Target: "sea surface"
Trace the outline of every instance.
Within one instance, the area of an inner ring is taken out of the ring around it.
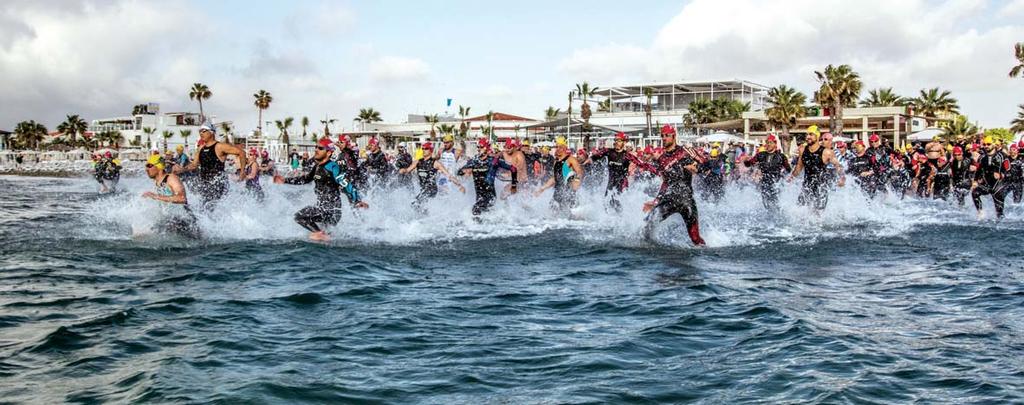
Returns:
[[[513,195],[477,222],[471,216],[472,195],[446,194],[429,204],[426,214],[411,210],[412,190],[369,193],[370,210],[346,213],[329,243],[310,243],[291,215],[313,200],[311,187],[266,185],[267,198],[260,204],[237,189],[211,213],[200,212],[201,241],[185,240],[152,228],[167,212],[159,204],[139,197],[153,186],[146,178],[124,178],[120,194],[98,195],[96,182],[86,178],[0,178],[0,403],[433,403],[1020,403],[1024,401],[1024,208],[1012,205],[1001,222],[943,202],[889,199],[867,202],[852,187],[837,190],[820,217],[797,206],[795,190],[784,191],[782,215],[768,216],[752,188],[730,188],[723,203],[698,202],[707,248],[692,248],[677,216],[660,224],[654,242],[641,238],[643,184],[623,196],[623,214],[607,213],[599,190],[584,192],[573,216],[556,216],[548,207],[550,192],[534,200]]]

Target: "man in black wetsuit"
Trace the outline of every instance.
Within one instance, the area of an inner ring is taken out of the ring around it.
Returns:
[[[96,173],[95,177],[101,186],[100,193],[115,192],[120,178],[120,172],[122,168],[119,160],[113,158],[112,152],[108,151],[100,158],[95,167]]]
[[[721,146],[716,142],[712,147],[707,160],[698,166],[698,171],[701,175],[702,185],[701,193],[702,199],[713,203],[717,203],[724,197],[724,193],[726,165],[726,158],[721,152]]]
[[[368,146],[366,159],[361,165],[360,171],[366,174],[371,184],[378,188],[388,187],[393,168],[389,163],[386,156],[379,146],[378,138],[372,137],[368,142]]]
[[[962,148],[958,146],[953,148],[953,159],[950,163],[953,189],[953,193],[957,200],[960,207],[965,205],[966,196],[970,194],[975,168],[971,159],[965,156]]]
[[[863,193],[870,199],[875,197],[877,190],[877,185],[874,169],[876,166],[873,157],[869,155],[863,141],[858,140],[854,142],[854,156],[847,161],[847,166],[846,170],[847,174],[854,176],[855,181],[860,187]]]
[[[991,195],[995,207],[997,218],[1002,218],[1007,190],[1005,178],[1010,168],[1010,161],[998,147],[991,136],[984,137],[983,145],[985,152],[976,164],[977,169],[972,187],[972,199],[980,217],[983,216],[981,195]]]
[[[631,157],[637,167],[654,173],[662,177],[662,183],[656,198],[644,204],[643,210],[648,213],[644,234],[648,240],[653,238],[654,227],[660,222],[677,213],[682,216],[690,239],[695,246],[702,246],[706,244],[699,233],[699,219],[692,185],[693,175],[697,173],[697,167],[705,158],[676,145],[676,129],[666,124],[660,131],[664,148],[662,152],[652,164]]]
[[[355,186],[357,190],[365,190],[366,184],[365,174],[360,168],[355,142],[344,134],[338,135],[338,141],[336,144],[338,151],[337,163],[346,171],[349,182]]]
[[[497,156],[492,155],[490,143],[486,138],[479,138],[478,144],[479,155],[469,161],[457,171],[462,175],[472,175],[476,194],[476,201],[472,210],[474,217],[488,210],[493,206],[496,195],[496,190],[494,184],[498,169],[509,171],[511,182],[510,192],[515,194],[518,188],[517,169]]]
[[[237,147],[225,142],[217,142],[215,128],[212,123],[206,122],[200,128],[200,149],[196,152],[197,157],[190,162],[188,166],[177,166],[173,169],[175,174],[194,171],[198,173],[194,180],[195,190],[203,200],[203,207],[207,210],[212,210],[215,204],[228,193],[228,177],[225,171],[225,161],[228,155],[233,155],[237,158],[238,167],[242,168],[247,167],[246,153]]]
[[[886,188],[893,180],[889,179],[891,175],[890,170],[892,166],[891,161],[891,157],[894,151],[887,146],[881,143],[881,138],[876,134],[872,134],[869,139],[869,146],[866,151],[872,163],[872,175],[870,181],[876,185],[876,191],[880,191],[885,192]],[[899,179],[894,180],[899,182]]]
[[[295,214],[295,221],[301,226],[311,232],[309,238],[316,241],[327,241],[329,237],[323,227],[337,224],[341,217],[342,209],[341,193],[344,192],[350,203],[357,208],[368,208],[367,204],[360,200],[359,194],[354,186],[348,179],[345,170],[337,162],[330,160],[335,148],[330,139],[324,138],[318,142],[314,158],[317,162],[316,166],[306,174],[301,176],[285,178],[276,175],[273,181],[277,184],[284,184],[301,185],[313,182],[317,201],[315,205],[303,208]]]
[[[952,164],[948,160],[943,152],[938,158],[935,165],[932,169],[932,174],[929,180],[931,189],[930,192],[934,199],[947,200],[949,196],[952,186]]]
[[[540,196],[547,188],[553,188],[552,206],[556,212],[565,214],[575,207],[576,201],[576,193],[581,186],[584,175],[583,170],[578,160],[572,154],[564,138],[559,137],[556,141],[555,157],[556,161],[552,176],[548,181],[535,191],[534,196]]]
[[[778,199],[780,192],[778,183],[791,169],[788,159],[778,148],[778,143],[775,135],[769,135],[765,141],[764,149],[743,163],[747,166],[755,166],[758,178],[758,189],[761,194],[764,207],[770,212],[775,213],[779,212]]]
[[[1009,151],[1010,167],[1006,177],[1007,187],[1007,193],[1012,195],[1014,204],[1019,204],[1022,200],[1022,193],[1024,193],[1024,156],[1021,156],[1019,152],[1020,146],[1017,144],[1011,144]]]
[[[826,170],[830,162],[836,171],[835,176],[839,179],[838,186],[842,187],[845,183],[842,166],[837,160],[833,151],[826,148],[820,144],[817,133],[807,133],[807,143],[801,147],[796,165],[792,173],[789,177],[789,181],[793,181],[801,172],[805,170],[805,176],[798,202],[802,205],[811,205],[818,214],[827,207],[829,186]]]
[[[413,202],[413,206],[418,210],[424,212],[423,204],[429,200],[437,196],[439,189],[437,180],[438,178],[437,173],[440,172],[453,182],[461,192],[465,193],[465,189],[455,178],[452,174],[448,172],[438,159],[434,152],[432,142],[426,142],[422,145],[423,157],[412,161],[408,166],[399,170],[399,175],[403,175],[411,173],[415,170],[420,186],[420,192]]]
[[[620,132],[616,134],[612,150],[605,148],[597,151],[590,156],[590,161],[599,161],[603,159],[607,159],[608,180],[605,192],[605,196],[609,198],[608,202],[608,206],[616,212],[621,212],[621,204],[617,198],[628,186],[628,181],[631,162],[628,157],[630,154],[625,149],[625,145],[627,138],[625,133]]]
[[[408,172],[404,172],[401,170],[411,166],[414,159],[412,155],[408,153],[406,146],[400,143],[397,147],[398,152],[395,161],[395,168],[399,170],[394,184],[398,187],[410,187],[412,184],[412,174]]]

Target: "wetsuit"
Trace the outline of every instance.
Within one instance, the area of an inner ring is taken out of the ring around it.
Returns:
[[[201,236],[196,220],[187,203],[181,204],[181,209],[174,213],[170,213],[155,226],[159,229],[164,229],[186,238],[197,239]],[[167,180],[170,176],[165,175],[164,179],[156,186],[157,194],[168,197],[173,196],[173,191],[167,184]],[[176,206],[179,204],[167,203],[171,206]],[[169,209],[172,207],[164,206]]]
[[[531,152],[529,153],[524,153],[524,159],[526,164],[527,176],[528,180],[532,183],[534,182],[536,176],[535,165],[538,159],[540,154],[536,152]]]
[[[591,160],[596,161],[603,159],[607,159],[608,180],[605,192],[605,197],[610,196],[609,204],[616,212],[621,211],[621,204],[618,200],[618,195],[625,191],[628,186],[628,179],[630,163],[629,157],[630,155],[626,150],[619,151],[612,149],[603,149],[591,155]]]
[[[413,161],[413,157],[407,152],[400,152],[395,159],[395,167],[398,169],[404,169],[410,166]],[[398,173],[394,184],[399,187],[407,187],[411,186],[412,174],[404,174]]]
[[[246,191],[255,197],[258,201],[262,201],[265,197],[260,181],[259,167],[253,168],[247,168],[242,169],[241,174],[247,177],[252,174],[251,171],[257,171],[257,175],[250,179],[248,177],[245,181],[245,187]]]
[[[554,174],[554,180],[552,204],[555,210],[561,212],[566,212],[572,209],[576,203],[576,192],[572,187],[572,182],[578,180],[577,175],[573,170],[568,160],[571,156],[567,156],[564,158],[556,161]]]
[[[917,162],[914,171],[917,182],[917,188],[915,191],[916,195],[920,198],[928,197],[928,180],[932,172],[933,168],[929,160],[925,162]]]
[[[639,167],[662,176],[662,183],[655,201],[655,207],[648,216],[645,232],[649,237],[655,224],[677,213],[681,215],[687,228],[688,235],[694,244],[700,246],[705,244],[699,233],[699,218],[692,185],[693,174],[685,167],[695,163],[695,158],[679,146],[671,151],[666,151],[652,164],[643,162],[638,159],[633,161]]]
[[[433,156],[429,157],[425,157],[417,163],[416,175],[419,180],[420,188],[420,192],[413,202],[413,206],[418,209],[422,209],[422,204],[434,197],[438,194],[439,188],[437,179],[438,170],[434,166],[437,160]]]
[[[198,159],[198,173],[195,184],[197,193],[203,198],[203,204],[206,209],[212,209],[212,206],[227,194],[228,190],[228,178],[225,172],[225,163],[216,156],[215,148],[218,142],[214,142],[200,149]]]
[[[893,151],[886,146],[882,145],[878,147],[870,147],[866,149],[866,155],[868,155],[872,164],[871,170],[873,173],[871,180],[875,185],[876,189],[884,191],[885,187],[890,184],[893,173],[891,171],[892,167],[891,158]],[[900,181],[900,179],[895,180]]]
[[[718,203],[724,195],[724,186],[726,167],[725,161],[720,154],[718,158],[712,158],[700,165],[699,171],[702,175],[703,184],[702,197],[706,200]]]
[[[98,164],[96,168],[96,175],[97,181],[106,186],[109,192],[114,192],[119,181],[121,168],[118,161],[110,158],[103,158]]]
[[[384,152],[379,150],[376,152],[369,152],[366,159],[361,166],[361,172],[366,174],[374,183],[377,187],[383,187],[388,184],[391,174],[392,167],[388,162]]]
[[[805,176],[801,192],[798,198],[799,205],[806,205],[810,204],[815,209],[820,211],[826,208],[828,200],[828,176],[826,176],[826,165],[823,159],[823,154],[826,149],[819,144],[816,152],[811,152],[809,147],[805,147],[801,157],[803,163]]]
[[[352,183],[348,180],[346,171],[337,162],[329,161],[323,164],[318,164],[305,175],[285,179],[285,184],[301,185],[313,182],[317,201],[315,205],[306,207],[298,211],[295,215],[295,221],[301,226],[311,232],[318,232],[323,230],[320,226],[335,225],[340,220],[342,207],[341,193],[344,192],[350,203],[354,204],[360,201],[359,193]]]
[[[939,199],[946,200],[949,196],[952,186],[952,165],[949,161],[944,164],[939,164],[937,160],[936,166],[932,167],[932,191],[934,199]]]
[[[341,168],[345,170],[349,182],[353,184],[356,189],[361,190],[365,190],[366,180],[364,174],[361,170],[356,152],[349,148],[342,148],[339,152],[338,163]]]
[[[764,207],[770,211],[778,211],[778,199],[780,192],[778,184],[785,174],[791,171],[791,167],[786,157],[778,150],[771,152],[766,151],[758,152],[752,159],[745,162],[748,167],[756,165],[757,170],[762,174],[758,183],[758,190],[761,194]]]
[[[457,172],[462,173],[466,170],[471,170],[476,194],[476,201],[473,207],[472,211],[474,215],[479,215],[487,210],[492,206],[496,197],[496,190],[494,184],[496,174],[499,169],[504,169],[511,173],[511,183],[514,189],[518,186],[517,171],[514,166],[507,163],[498,156],[487,156],[473,158]]]
[[[1012,193],[1014,203],[1017,204],[1021,203],[1024,192],[1024,155],[1019,155],[1015,160],[1010,158],[1010,167],[1006,178],[1008,194]]]
[[[1007,191],[1006,175],[1009,171],[1011,164],[1010,160],[1000,151],[984,154],[976,165],[977,169],[975,176],[975,180],[977,184],[972,193],[972,199],[977,210],[981,210],[982,205],[981,196],[986,195],[991,195],[995,206],[997,217],[1002,219],[1004,208],[1004,202]],[[1000,180],[995,178],[995,174],[1001,174]]]
[[[538,173],[537,183],[542,184],[546,183],[549,178],[552,174],[554,165],[554,159],[552,155],[546,154],[540,154],[536,160],[540,167],[541,173]]]
[[[876,167],[873,161],[873,157],[866,153],[860,156],[855,156],[847,161],[846,171],[849,175],[854,176],[857,183],[868,198],[874,198],[877,191],[877,186],[874,174],[867,176],[861,176],[862,173],[871,171]]]
[[[960,207],[964,206],[966,197],[971,193],[971,189],[973,173],[970,169],[973,164],[969,157],[965,157],[961,160],[954,159],[950,164],[951,175],[952,179],[953,193],[957,200]]]

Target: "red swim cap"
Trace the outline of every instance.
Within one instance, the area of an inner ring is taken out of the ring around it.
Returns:
[[[660,133],[663,135],[670,135],[668,134],[674,135],[676,134],[676,130],[671,126],[666,124],[661,128]]]

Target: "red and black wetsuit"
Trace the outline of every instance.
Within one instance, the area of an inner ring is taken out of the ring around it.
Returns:
[[[688,235],[694,244],[700,246],[705,244],[699,233],[698,213],[693,193],[692,181],[693,173],[685,167],[698,162],[696,158],[682,148],[676,147],[670,151],[666,150],[652,165],[630,156],[631,160],[639,167],[661,176],[663,181],[658,194],[654,211],[648,216],[649,224],[653,224],[656,217],[659,222],[677,213],[682,216],[687,227]]]
[[[1007,189],[1005,179],[1010,169],[1011,162],[1002,152],[997,150],[993,153],[987,153],[982,156],[976,166],[975,180],[977,185],[972,193],[972,198],[976,209],[981,210],[981,196],[991,194],[993,199],[998,219],[1003,217],[1005,197],[1008,190]],[[994,176],[997,174],[1001,175],[999,179]]]

